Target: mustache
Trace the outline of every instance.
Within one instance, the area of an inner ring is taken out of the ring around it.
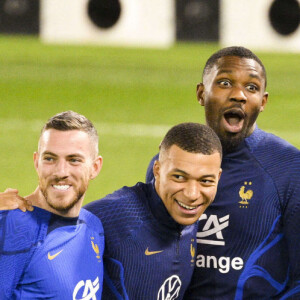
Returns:
[[[51,183],[55,184],[63,182],[65,184],[70,184],[69,180],[67,180],[68,176],[60,177],[55,176],[55,177],[52,178],[48,181]]]

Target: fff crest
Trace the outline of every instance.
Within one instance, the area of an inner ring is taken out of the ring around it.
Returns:
[[[243,187],[242,185],[239,191],[239,195],[242,200],[240,202],[239,200],[240,208],[247,208],[249,204],[249,200],[253,197],[253,190],[252,190],[248,187],[252,185],[252,182],[244,182],[244,183]]]

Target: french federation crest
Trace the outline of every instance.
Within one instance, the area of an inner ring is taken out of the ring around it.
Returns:
[[[239,195],[242,200],[238,202],[241,204],[240,207],[241,208],[247,208],[249,204],[249,200],[253,197],[253,190],[252,190],[248,188],[247,190],[247,187],[252,185],[252,182],[244,182],[244,183],[243,187],[242,185],[239,191]]]

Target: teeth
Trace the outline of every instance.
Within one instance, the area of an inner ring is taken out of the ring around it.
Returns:
[[[70,186],[71,185],[53,185],[54,188],[59,190],[63,191],[67,190]]]
[[[191,210],[195,209],[196,207],[189,206],[182,203],[177,200],[176,200],[178,204],[182,207],[186,209]]]

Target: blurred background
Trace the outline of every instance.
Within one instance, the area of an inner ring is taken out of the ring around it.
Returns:
[[[40,129],[49,117],[59,112],[70,109],[85,115],[96,125],[100,138],[99,150],[105,161],[100,176],[91,183],[85,202],[95,200],[125,185],[133,185],[138,181],[143,181],[149,161],[157,152],[160,141],[169,128],[177,123],[191,121],[204,123],[204,112],[196,100],[196,84],[201,81],[201,74],[205,62],[213,52],[224,46],[241,45],[250,48],[260,57],[267,68],[269,100],[266,110],[259,117],[258,124],[262,129],[280,136],[300,149],[300,7],[299,0],[105,0],[0,0],[0,117],[1,173],[0,190],[10,187],[18,188],[23,196],[35,190],[37,179],[31,156],[37,147]]]

